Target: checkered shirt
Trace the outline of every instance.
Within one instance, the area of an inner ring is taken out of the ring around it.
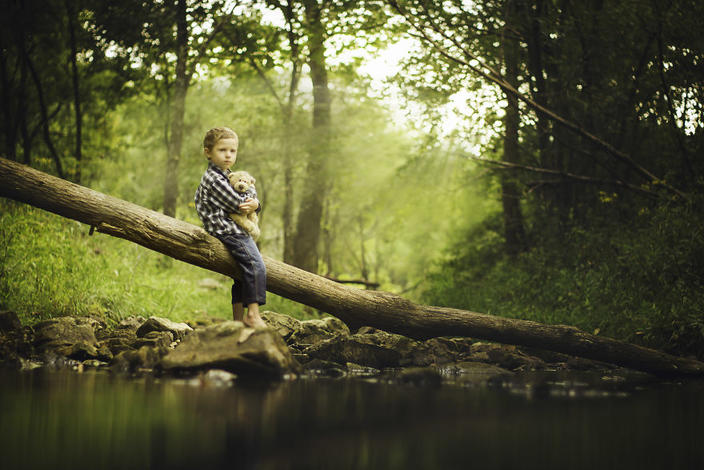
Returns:
[[[225,172],[212,163],[208,166],[195,193],[195,207],[206,231],[216,237],[236,233],[242,233],[242,229],[228,216],[232,213],[240,213],[239,207],[248,197],[257,198],[256,191],[249,191],[245,194],[240,194],[234,190],[229,181]]]

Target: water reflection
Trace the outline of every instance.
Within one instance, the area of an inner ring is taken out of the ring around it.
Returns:
[[[439,387],[421,387],[363,380],[303,380],[275,383],[238,382],[233,388],[205,386],[186,381],[120,378],[106,373],[36,372],[28,373],[0,372],[0,469],[44,468],[149,469],[216,468],[288,469],[307,468],[401,469],[530,468],[704,468],[704,388],[703,383],[638,385],[625,392],[627,384],[613,384],[599,391],[580,378],[530,381],[531,387],[541,387],[542,393],[528,393],[526,384],[516,383],[493,388],[446,385]]]

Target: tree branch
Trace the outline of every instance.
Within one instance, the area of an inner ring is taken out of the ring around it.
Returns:
[[[658,197],[658,193],[618,180],[607,180],[561,171],[501,161],[488,159],[469,155],[470,156],[466,156],[472,160],[497,166],[503,169],[511,169],[527,171],[537,173],[559,176],[563,178],[580,182],[601,185],[609,185],[622,187],[630,190],[648,195],[650,197]]]
[[[503,78],[501,74],[485,63],[477,56],[461,46],[457,46],[456,40],[447,37],[445,32],[438,33],[455,44],[470,60],[467,60],[452,54],[430,36],[420,18],[413,17],[402,8],[396,0],[385,0],[388,4],[398,12],[423,38],[427,42],[444,57],[468,68],[476,74],[499,86],[504,92],[512,95],[525,103],[533,110],[544,115],[568,129],[594,143],[605,152],[635,170],[641,177],[650,182],[656,182],[669,191],[687,201],[688,196],[676,188],[668,184],[634,161],[631,156],[617,149],[610,144],[591,133],[575,123],[564,118],[555,112],[531,99],[520,92]],[[472,65],[471,61],[476,61],[479,66]],[[419,26],[413,19],[421,21]],[[431,30],[438,32],[435,28],[431,26]]]

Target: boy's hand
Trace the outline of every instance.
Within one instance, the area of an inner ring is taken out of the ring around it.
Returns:
[[[239,206],[240,211],[245,215],[255,211],[259,206],[259,201],[256,199],[249,198],[239,205]]]

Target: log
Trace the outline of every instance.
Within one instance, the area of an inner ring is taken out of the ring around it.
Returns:
[[[264,256],[267,269],[267,287],[269,291],[336,316],[353,328],[366,325],[417,339],[424,339],[440,336],[461,336],[544,349],[601,361],[662,376],[704,376],[704,363],[605,337],[590,334],[571,326],[543,324],[525,320],[507,318],[457,309],[420,305],[391,293],[352,288]],[[232,258],[220,241],[208,234],[201,228],[120,199],[103,194],[0,157],[0,196],[13,199],[87,224],[99,232],[125,239],[179,260],[238,279],[239,273]]]

